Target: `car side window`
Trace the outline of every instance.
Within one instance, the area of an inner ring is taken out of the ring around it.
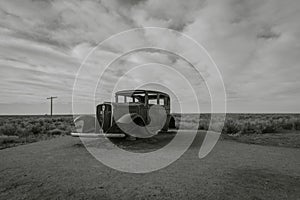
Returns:
[[[149,104],[153,104],[156,105],[157,103],[157,99],[149,99],[148,103],[149,101]]]
[[[118,102],[119,103],[124,103],[125,101],[125,97],[123,96],[118,95],[117,97],[118,99],[117,98]]]
[[[159,101],[159,105],[165,105],[165,99],[164,98],[160,98]]]

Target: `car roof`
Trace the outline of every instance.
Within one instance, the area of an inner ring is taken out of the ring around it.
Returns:
[[[143,90],[139,89],[137,90],[124,90],[116,92],[116,95],[127,95],[138,94],[142,94],[147,92],[148,93],[152,93],[161,94],[166,96],[170,96],[169,95],[163,92],[152,90]]]

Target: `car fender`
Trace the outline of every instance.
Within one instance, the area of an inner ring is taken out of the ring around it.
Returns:
[[[75,128],[77,133],[96,133],[100,131],[100,126],[96,118],[96,116],[90,115],[79,115],[81,116],[77,116],[74,120]]]
[[[174,115],[170,114],[169,116],[168,127],[170,129],[176,129],[176,121]]]

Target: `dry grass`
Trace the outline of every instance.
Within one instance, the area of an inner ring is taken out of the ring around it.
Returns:
[[[0,149],[1,149],[22,144],[30,143],[42,140],[50,139],[51,138],[62,135],[67,135],[71,133],[72,129],[74,129],[73,120],[72,116],[57,116],[53,117],[41,116],[0,116]]]

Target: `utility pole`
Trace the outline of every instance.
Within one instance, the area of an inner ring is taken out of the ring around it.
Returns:
[[[53,96],[49,97],[46,99],[50,99],[50,114],[52,118],[53,112],[53,99],[58,98],[56,97],[51,97]]]

